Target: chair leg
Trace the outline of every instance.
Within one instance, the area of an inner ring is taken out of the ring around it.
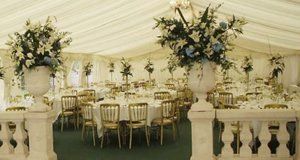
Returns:
[[[103,127],[102,132],[102,137],[101,144],[101,148],[103,148],[103,143],[105,134],[104,129]]]
[[[172,125],[173,139],[175,142],[176,138],[176,133],[175,126],[175,122],[173,122]]]
[[[131,149],[132,145],[132,127],[130,125],[130,136],[129,145],[129,149]]]
[[[61,132],[63,132],[64,119],[63,115],[61,118]]]
[[[161,131],[160,136],[160,144],[163,145],[163,125],[161,125],[160,128],[160,133]]]
[[[94,126],[92,126],[92,129],[93,141],[94,146],[96,146],[95,141],[95,133]]]
[[[73,121],[74,130],[78,129],[77,128],[77,121],[76,114],[74,114],[73,117],[74,120]]]
[[[179,125],[179,123],[177,123],[175,124],[177,135],[177,137],[180,138]]]
[[[85,129],[85,125],[83,123],[82,132],[82,139],[84,142],[84,137]]]
[[[118,140],[119,148],[121,148],[121,144],[120,131],[120,130],[118,126]]]
[[[149,137],[148,128],[146,124],[145,129],[145,133],[147,144],[148,147],[149,145]]]

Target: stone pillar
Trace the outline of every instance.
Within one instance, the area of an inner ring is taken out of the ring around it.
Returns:
[[[39,112],[32,110],[29,111],[29,112],[25,114],[26,121],[27,123],[29,139],[29,149],[30,151],[27,160],[57,160],[57,156],[53,149],[53,134],[52,123],[54,120],[56,116],[54,111],[39,111]]]
[[[213,109],[208,110],[207,108],[213,108],[212,104],[208,103],[203,100],[199,100],[201,101],[195,104],[194,104],[188,114],[188,117],[191,122],[192,136],[192,155],[190,159],[193,160],[212,160],[214,159],[213,150],[213,120],[215,117],[215,110]]]
[[[295,158],[296,160],[300,159],[300,110],[297,109],[296,112],[296,118],[297,116],[296,120],[297,118],[296,123],[296,142],[295,146],[296,144],[295,153]]]

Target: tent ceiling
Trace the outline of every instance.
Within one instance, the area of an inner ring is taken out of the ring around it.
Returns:
[[[154,22],[153,18],[165,15],[175,15],[169,6],[169,0],[100,0],[91,1],[81,0],[26,0],[2,0],[0,7],[0,48],[6,48],[5,43],[8,38],[8,34],[22,31],[24,23],[29,17],[32,21],[44,20],[49,16],[55,16],[58,21],[56,25],[62,30],[72,32],[73,43],[66,50],[67,52],[80,53],[91,53],[108,56],[112,56],[116,57],[121,56],[132,57],[156,51],[160,49],[159,45],[155,44],[157,34],[159,34],[157,30],[153,30]],[[271,0],[273,1],[259,0],[244,1],[238,0],[191,0],[195,10],[203,10],[209,3],[216,4],[224,2],[223,7],[219,10],[222,15],[226,16],[234,14],[245,17],[249,23],[245,27],[245,33],[242,37],[241,41],[237,41],[237,46],[259,52],[268,52],[268,39],[274,48],[286,49],[288,53],[300,53],[300,2],[296,0]],[[258,43],[260,47],[256,47]]]

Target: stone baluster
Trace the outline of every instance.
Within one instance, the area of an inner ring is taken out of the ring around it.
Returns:
[[[280,145],[279,146],[277,149],[277,157],[285,157],[285,158],[289,157],[289,151],[287,147],[286,146],[287,142],[288,144],[289,138],[289,134],[286,127],[286,121],[280,121],[279,124],[280,124],[279,129],[277,136],[277,139]]]
[[[264,158],[268,158],[271,157],[271,152],[268,146],[268,143],[271,139],[271,135],[268,128],[268,123],[267,121],[263,121],[261,126],[261,130],[259,134],[259,139],[261,143],[261,145],[258,149],[258,157]]]
[[[16,125],[16,129],[14,134],[13,135],[14,140],[16,140],[17,144],[16,148],[15,146],[15,152],[14,150],[15,155],[19,157],[19,158],[24,157],[26,157],[28,154],[28,146],[24,143],[27,136],[27,135],[24,129],[24,120],[22,119],[18,120],[14,120],[14,122]]]
[[[250,122],[246,122],[248,121],[244,122],[239,122],[242,124],[240,128],[241,129],[240,136],[240,140],[242,143],[243,144],[240,149],[240,155],[241,157],[245,157],[250,158],[252,155],[252,151],[250,147],[249,148],[249,144],[252,140],[252,136],[250,130]]]
[[[11,131],[9,129],[8,122],[6,121],[2,121],[1,123],[0,121],[1,126],[0,135],[0,139],[2,142],[2,146],[0,148],[0,155],[8,155],[13,154],[13,147],[10,142],[11,138],[12,138]]]
[[[228,121],[224,122],[224,131],[222,135],[222,141],[224,142],[224,146],[222,150],[222,154],[221,152],[222,157],[233,157],[234,153],[233,155],[233,150],[231,146],[231,144],[233,140],[232,126],[231,125],[232,122]]]

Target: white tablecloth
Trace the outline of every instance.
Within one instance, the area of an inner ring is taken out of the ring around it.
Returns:
[[[161,101],[155,101],[152,99],[144,99],[146,98],[140,99],[134,99],[128,100],[128,101],[123,98],[118,98],[115,100],[105,100],[100,102],[94,103],[93,104],[94,108],[93,109],[94,117],[97,124],[97,128],[98,136],[101,137],[102,135],[102,126],[100,114],[100,104],[109,103],[116,103],[120,104],[120,121],[128,121],[129,119],[129,114],[128,105],[131,103],[148,103],[148,110],[147,121],[147,125],[150,126],[153,119],[161,117],[160,116],[160,107]]]

